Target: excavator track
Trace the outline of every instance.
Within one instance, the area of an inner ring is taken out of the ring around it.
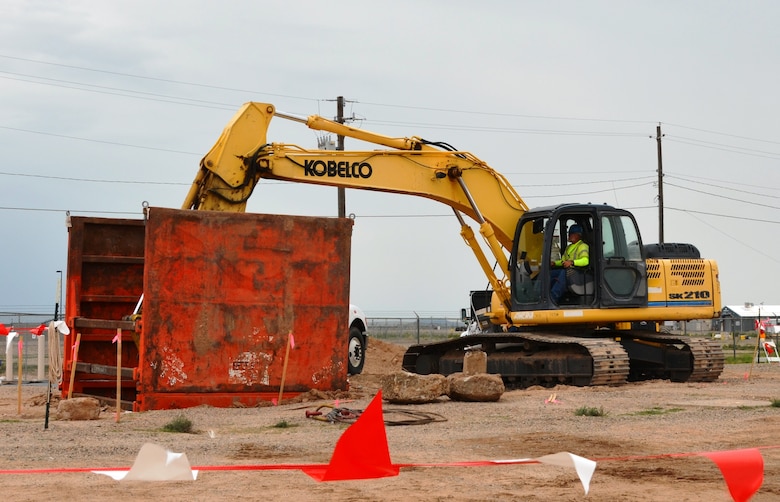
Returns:
[[[627,354],[618,343],[610,339],[602,338],[595,338],[591,339],[559,335],[529,334],[522,334],[523,337],[541,344],[568,344],[577,345],[586,349],[592,358],[593,370],[591,380],[588,385],[618,385],[626,382],[629,371],[629,359]]]
[[[724,356],[720,344],[710,340],[639,331],[597,331],[589,335],[577,336],[548,333],[510,333],[469,335],[456,340],[411,346],[404,355],[403,369],[420,374],[440,373],[446,375],[462,371],[464,353],[468,350],[482,350],[488,355],[488,373],[501,374],[508,388],[525,388],[535,385],[550,387],[559,384],[582,386],[618,385],[631,381],[662,379],[677,382],[711,382],[717,380],[723,370]]]
[[[677,382],[711,382],[717,380],[724,368],[724,355],[721,346],[715,341],[698,338],[685,337],[663,334],[631,331],[621,335],[620,340],[632,361],[629,381],[656,379],[667,379]]]
[[[462,371],[464,354],[466,350],[479,349],[487,353],[489,373],[500,374],[509,388],[524,388],[534,385],[550,387],[560,384],[581,386],[602,385],[618,385],[626,382],[629,374],[629,359],[626,352],[619,343],[609,338],[586,338],[544,333],[503,333],[472,335],[449,341],[410,347],[404,355],[403,369],[420,374],[440,373],[445,375]]]

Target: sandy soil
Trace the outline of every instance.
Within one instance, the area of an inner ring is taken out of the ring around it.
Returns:
[[[439,414],[447,421],[385,428],[393,463],[428,463],[527,458],[565,451],[598,461],[587,497],[574,471],[549,465],[513,465],[482,467],[404,467],[396,478],[319,483],[298,470],[201,471],[195,482],[119,482],[93,472],[0,474],[0,485],[4,500],[70,500],[83,498],[109,500],[308,500],[368,501],[373,500],[480,501],[506,500],[709,501],[731,500],[721,473],[713,462],[701,456],[676,457],[667,455],[760,447],[766,479],[753,501],[780,499],[780,448],[776,448],[780,409],[770,404],[780,398],[780,364],[729,365],[716,383],[685,384],[656,381],[613,387],[535,389],[508,391],[495,403],[454,403],[443,397],[438,403],[413,406],[384,405],[385,409],[411,409]],[[44,431],[45,386],[22,385],[22,414],[18,414],[18,389],[14,384],[0,387],[0,470],[18,469],[130,467],[144,442],[186,454],[192,466],[270,465],[328,463],[335,444],[348,425],[307,419],[305,412],[333,402],[330,395],[307,402],[286,402],[276,407],[220,409],[210,407],[122,414],[118,423],[113,409],[105,409],[97,421],[51,421]],[[380,375],[399,368],[403,348],[372,339],[364,374],[352,378],[349,395],[340,395],[340,406],[363,410],[377,392]],[[189,434],[162,432],[162,427],[181,415],[192,421],[195,431]],[[605,416],[576,416],[575,411],[582,407],[603,409]],[[554,393],[558,403],[545,403]]]

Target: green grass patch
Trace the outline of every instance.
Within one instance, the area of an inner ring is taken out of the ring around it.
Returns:
[[[182,415],[175,418],[171,421],[163,426],[162,429],[164,432],[185,433],[193,433],[193,422],[189,419]]]
[[[282,429],[294,427],[297,425],[293,424],[285,420],[281,420],[272,426],[273,428],[277,428]]]
[[[595,416],[599,417],[606,416],[607,412],[601,407],[598,408],[594,407],[583,406],[574,411],[575,416]]]
[[[678,412],[684,410],[681,408],[670,408],[655,407],[634,413],[634,415],[647,416],[662,415],[670,413]]]
[[[751,363],[753,359],[753,353],[745,353],[741,354],[737,354],[736,357],[732,355],[733,356],[725,356],[724,360],[726,364],[740,364]]]
[[[771,402],[771,406],[774,407],[780,407],[780,399],[773,399]]]

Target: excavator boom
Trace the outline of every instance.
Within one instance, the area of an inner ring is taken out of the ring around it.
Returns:
[[[219,209],[243,212],[247,201],[258,182],[262,178],[416,195],[444,203],[481,223],[487,220],[495,230],[496,237],[505,249],[510,249],[517,221],[529,208],[505,178],[471,153],[441,149],[419,138],[394,138],[349,127],[314,115],[305,120],[276,112],[273,105],[250,102],[244,105],[229,122],[218,141],[201,161],[201,168],[183,204],[184,209]],[[267,130],[273,115],[304,122],[312,129],[335,133],[390,148],[386,150],[348,151],[309,150],[293,145],[267,142]]]
[[[441,202],[452,208],[461,224],[461,235],[472,250],[499,299],[508,309],[509,293],[506,287],[507,278],[497,276],[484,252],[461,216],[466,215],[478,222],[480,231],[501,271],[508,269],[508,254],[518,219],[529,209],[505,177],[470,153],[447,149],[419,138],[394,138],[349,127],[315,115],[303,120],[276,112],[273,105],[251,102],[244,105],[231,120],[214,146],[202,160],[200,169],[183,204],[183,209],[195,209],[244,212],[247,201],[261,178],[379,191],[418,196]],[[267,143],[267,129],[274,115],[304,123],[312,129],[335,133],[386,147],[384,150],[348,151],[311,150],[283,143]]]

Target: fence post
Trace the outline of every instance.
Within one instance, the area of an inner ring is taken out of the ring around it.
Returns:
[[[418,346],[420,343],[420,317],[415,310],[413,312],[416,318],[417,341]]]
[[[12,331],[7,334],[6,340],[6,381],[10,382],[14,380],[13,371],[13,354],[12,345],[13,339],[17,336],[19,336],[17,332]]]
[[[46,343],[45,339],[45,335],[41,334],[37,335],[38,343],[37,366],[38,364],[37,373],[37,381],[44,381],[44,374]]]

